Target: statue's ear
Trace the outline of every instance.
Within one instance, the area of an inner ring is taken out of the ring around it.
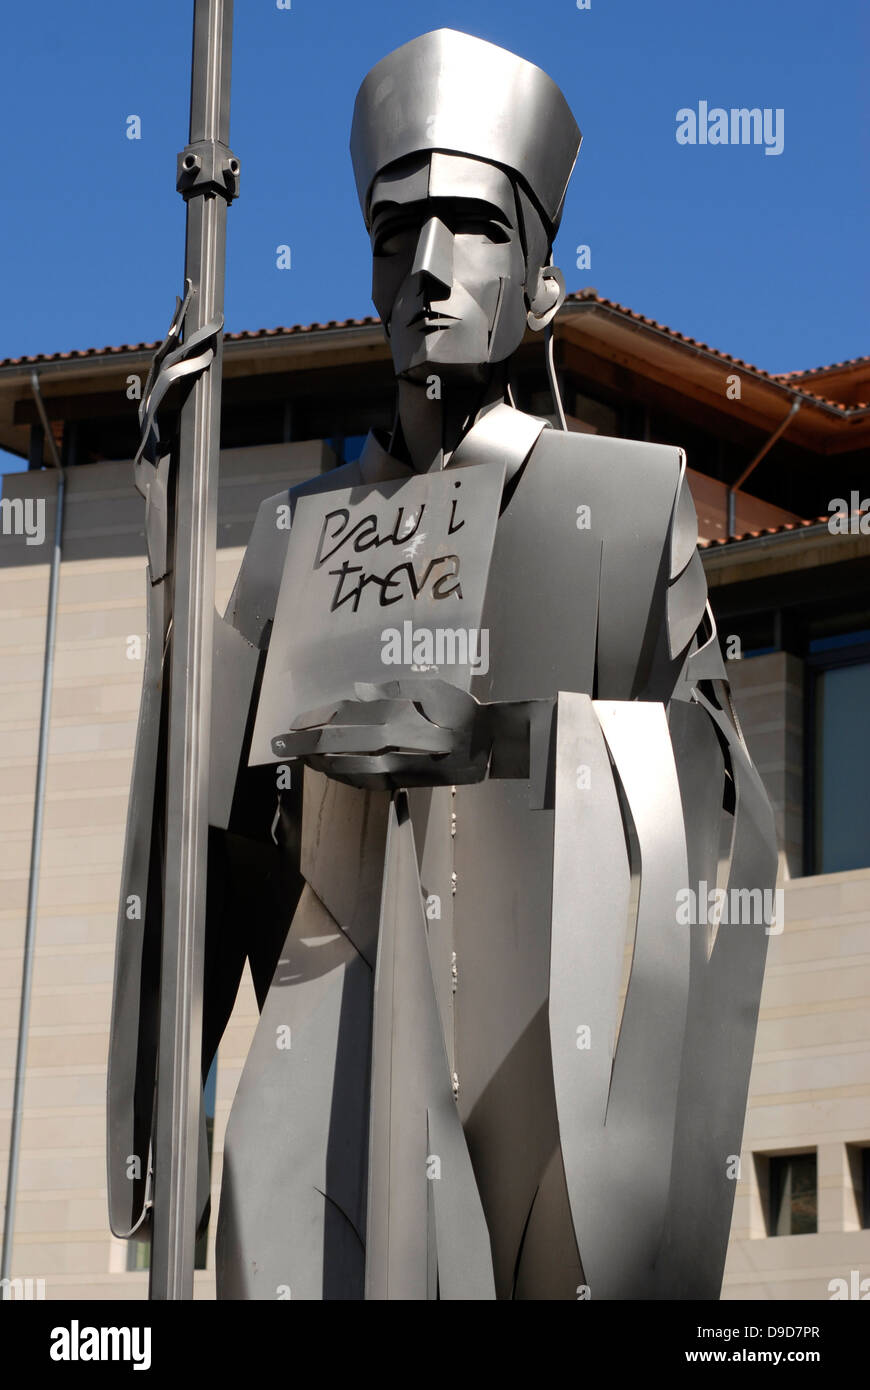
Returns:
[[[539,269],[532,294],[528,291],[532,288],[528,286],[526,296],[528,305],[527,322],[532,331],[539,331],[545,328],[552,320],[565,299],[566,289],[564,278],[560,269],[551,265]]]

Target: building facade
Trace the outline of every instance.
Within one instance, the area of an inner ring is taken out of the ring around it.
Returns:
[[[863,727],[870,706],[870,358],[774,377],[585,291],[569,297],[556,324],[556,361],[570,429],[683,445],[700,524],[700,547],[735,700],[749,746],[774,805],[780,846],[781,909],[771,935],[742,1154],[732,1156],[737,1191],[723,1298],[822,1299],[870,1295],[870,778],[866,776]],[[119,875],[145,644],[144,503],[132,487],[131,459],[138,440],[137,406],[155,344],[0,362],[0,446],[29,460],[30,468],[4,478],[0,529],[0,1180],[6,1187],[56,481],[30,373],[35,372],[67,477],[35,957],[12,1276],[47,1298],[145,1298],[147,1248],[115,1240],[109,1233],[105,1189],[105,1089]],[[219,515],[217,607],[230,594],[259,501],[278,490],[357,455],[367,429],[392,423],[394,381],[380,326],[374,319],[226,336]],[[206,1094],[212,1140],[213,1213],[220,1185],[223,1130],[258,1014],[246,976]],[[512,387],[517,406],[540,416],[552,413],[539,342],[531,340],[519,351]],[[213,1220],[196,1275],[196,1297],[213,1298]]]

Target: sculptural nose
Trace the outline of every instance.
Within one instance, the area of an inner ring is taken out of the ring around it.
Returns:
[[[422,293],[434,293],[434,298],[445,298],[451,293],[453,280],[453,235],[438,217],[432,217],[422,227],[419,236],[411,274],[418,278],[418,287]]]

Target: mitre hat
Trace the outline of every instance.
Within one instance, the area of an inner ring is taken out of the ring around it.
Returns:
[[[558,227],[567,186],[583,138],[564,97],[554,81],[537,66],[494,44],[445,27],[406,43],[379,61],[363,80],[355,102],[350,145],[358,193],[367,227],[370,223],[369,195],[376,176],[394,161],[419,152],[441,151],[474,157],[499,165],[520,178],[543,214],[552,237]]]

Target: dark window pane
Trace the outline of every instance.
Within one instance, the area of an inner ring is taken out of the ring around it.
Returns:
[[[815,1153],[771,1157],[770,1162],[770,1235],[808,1234],[817,1232],[817,1159]]]
[[[127,1263],[126,1267],[128,1272],[149,1270],[150,1257],[150,1241],[129,1240],[127,1244]]]
[[[817,873],[827,873],[867,867],[870,863],[870,782],[861,753],[870,705],[870,661],[823,671],[819,674],[816,684],[816,766],[815,770],[816,824],[815,869]]]
[[[791,1193],[791,1234],[815,1233],[817,1229],[817,1159],[815,1154],[795,1156],[791,1161],[792,1188]]]
[[[852,631],[832,636],[814,639],[809,642],[809,651],[812,653],[843,649],[864,643],[870,643],[870,629],[858,631]]]

